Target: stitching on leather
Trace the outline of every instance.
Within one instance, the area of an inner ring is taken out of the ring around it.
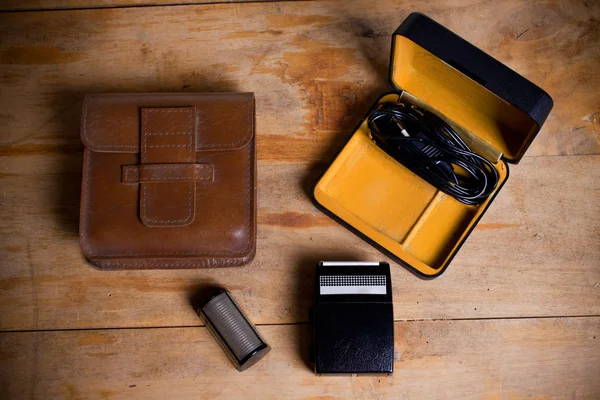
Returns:
[[[187,165],[142,165],[125,168],[125,180],[130,180],[132,172],[135,172],[138,177],[138,181],[142,180],[141,175],[141,171],[146,170],[182,169],[191,170],[194,176],[190,177],[169,177],[167,176],[147,178],[143,179],[144,181],[165,180],[211,180],[211,176],[210,171],[214,168],[210,165],[202,164],[191,164]],[[209,174],[202,176],[201,173],[208,170]]]
[[[155,177],[151,178],[146,178],[141,181],[145,182],[164,181],[168,182],[171,181],[196,181],[194,180],[205,181],[210,180],[210,177]]]
[[[100,260],[96,259],[91,261],[103,266],[136,267],[152,266],[155,267],[189,267],[208,266],[231,265],[239,265],[247,263],[251,256],[245,256],[232,259],[213,258],[199,259],[195,262],[191,263],[185,259],[178,263],[176,260],[169,262],[165,262],[145,260],[132,260],[125,263],[117,261],[105,260]]]
[[[190,266],[207,265],[218,266],[219,264],[234,265],[244,264],[253,258],[256,252],[252,252],[249,254],[237,257],[219,258],[207,258],[191,257],[184,259],[163,260],[145,259],[120,260],[102,259],[93,259],[91,260],[100,264],[105,264],[119,266],[142,266],[146,265],[155,266]],[[190,261],[194,259],[194,263]]]
[[[192,205],[193,183],[188,184],[188,216],[184,219],[174,220],[170,220],[152,219],[147,216],[146,207],[146,203],[145,199],[147,196],[147,185],[144,185],[144,200],[142,205],[143,209],[144,220],[154,223],[163,223],[167,224],[189,222],[192,217]]]
[[[145,111],[150,112],[170,112],[168,113],[175,112],[190,112],[192,111],[188,109],[184,109],[166,108],[146,108]]]
[[[155,169],[182,169],[180,168],[195,170],[199,169],[200,170],[210,170],[213,166],[206,164],[194,164],[176,165],[172,164],[158,165],[147,164],[143,165],[130,166],[126,170],[126,174],[134,170]]]
[[[148,165],[141,165],[140,167],[144,169],[170,169],[183,168],[194,169],[199,168],[204,169],[208,169],[212,168],[208,165],[204,164],[199,164],[177,165],[169,165],[171,164],[163,165],[154,165],[150,164]]]
[[[185,147],[189,147],[189,145],[187,144],[178,144],[176,145],[149,145],[145,147],[150,148],[170,148]]]
[[[88,137],[87,130],[88,99],[87,97],[84,102],[83,121],[83,129],[86,140],[92,147],[97,147],[95,142]],[[104,144],[98,147],[99,150],[106,148],[134,149],[138,149],[138,145],[110,145]],[[183,110],[174,110],[152,109],[144,109],[145,112],[186,112],[190,113],[190,120],[191,118],[191,110],[187,109]],[[144,124],[147,116],[144,112]],[[150,134],[150,136],[154,136],[154,134]],[[175,134],[180,134],[178,133],[172,133]]]
[[[141,154],[142,160],[141,158],[142,163],[145,163],[147,157],[146,152],[147,141],[147,137],[144,133],[143,136],[143,146],[141,150]],[[144,109],[143,112],[142,133],[146,131],[147,121],[147,113],[145,112],[150,111]]]
[[[181,135],[190,135],[193,133],[189,132],[160,132],[156,133],[147,133],[148,136],[162,136]]]
[[[131,177],[131,173],[134,172],[136,176],[137,174],[137,179],[134,178],[133,180],[135,180],[139,181],[139,177],[140,173],[139,174],[139,169],[133,168],[129,168],[125,170],[125,181],[129,181]]]
[[[255,197],[255,193],[251,185],[252,183],[256,183],[256,157],[254,149],[254,143],[252,143],[250,152],[249,157],[251,160],[250,164],[252,171],[247,173],[249,174],[245,180],[246,182],[245,190],[245,198],[249,198],[251,194],[252,196],[251,201],[248,201],[247,210],[247,217],[244,226],[248,232],[251,233],[250,219],[251,219],[254,213],[254,209],[256,201]],[[242,251],[247,251],[251,248],[252,244],[249,233],[248,238],[246,246]],[[252,175],[255,179],[250,179]]]
[[[124,183],[139,183],[159,181],[159,182],[166,181],[191,181],[189,180],[207,181],[211,180],[211,175],[200,175],[201,172],[206,170],[210,171],[210,167],[200,167],[200,170],[196,172],[196,168],[187,168],[192,170],[194,176],[175,177],[161,176],[147,178],[143,178],[139,175],[142,169],[163,169],[167,168],[178,169],[184,168],[187,166],[174,166],[170,167],[166,166],[164,167],[158,166],[150,168],[150,166],[143,167],[141,166],[137,168],[129,168],[125,169]]]
[[[87,136],[87,118],[88,108],[89,98],[87,95],[84,100],[83,109],[83,131],[85,138],[86,136],[86,141],[87,141],[93,145],[93,143],[91,142]]]
[[[251,249],[253,245],[250,234],[248,236],[248,240],[244,248],[235,253],[228,251],[218,251],[201,253],[197,251],[193,252],[177,252],[155,253],[105,253],[99,254],[104,257],[119,256],[140,256],[144,257],[167,256],[198,256],[196,257],[205,256],[217,256],[221,255],[226,256],[232,256],[245,253]],[[245,222],[245,226],[246,230],[250,231],[250,219],[252,218],[254,201],[248,201],[248,216]],[[246,198],[251,194],[251,179],[246,179],[247,183],[245,187],[246,191]],[[250,165],[253,169],[253,164],[250,160]],[[118,266],[122,264],[114,264]]]
[[[136,149],[139,147],[135,145],[103,145],[99,147],[100,150],[106,148],[117,148],[126,149],[124,148],[131,149]],[[95,148],[95,144],[91,142],[89,143],[92,144]]]
[[[199,176],[201,175],[194,173],[197,171],[193,171],[195,176],[189,177],[190,176],[178,177],[160,176],[148,178],[143,179],[144,181],[160,181],[181,180],[210,180],[210,175],[206,176]],[[142,179],[141,177],[140,180],[142,180]]]
[[[212,149],[218,149],[230,146],[236,146],[249,139],[252,133],[252,127],[250,126],[252,111],[251,103],[245,107],[247,111],[247,121],[248,128],[245,135],[242,139],[228,143],[218,144],[204,144],[200,146],[195,146],[198,150],[207,148]],[[107,148],[134,149],[138,149],[138,145],[105,145],[97,146],[94,141],[89,140],[87,133],[87,103],[84,103],[84,111],[83,120],[84,126],[84,133],[88,142],[91,146],[100,150]],[[193,111],[188,109],[182,110],[156,109],[145,109],[146,112],[190,112],[190,119]],[[150,134],[150,136],[154,136],[154,134]],[[247,104],[251,102],[248,100]]]
[[[169,224],[188,223],[192,221],[193,217],[194,195],[195,183],[190,183],[188,186],[188,194],[187,217],[183,219],[171,219],[171,220],[152,218],[148,217],[147,212],[147,185],[143,185],[144,187],[142,202],[142,212],[145,221],[152,223]],[[146,133],[147,125],[147,114],[144,112],[144,127],[143,131],[145,148],[162,148],[185,147],[189,147],[189,152],[188,161],[191,162],[193,155],[192,147],[193,143],[193,136],[191,130],[189,133],[189,145],[147,145],[147,137],[150,136]],[[193,127],[192,113],[191,109],[180,110],[166,109],[147,109],[148,112],[186,112],[189,114],[188,123],[190,127]],[[169,166],[162,166],[163,169]],[[157,169],[161,167],[153,167]],[[146,161],[147,157],[143,160]]]
[[[253,245],[249,234],[246,247],[236,253],[233,253],[225,251],[219,251],[202,253],[198,252],[179,252],[157,253],[102,253],[99,255],[105,257],[118,256],[141,256],[145,257],[164,256],[184,256],[191,255],[199,257],[200,256],[220,256],[218,255],[229,256],[239,254],[249,251]],[[245,222],[245,227],[248,231],[252,214],[253,201],[248,203],[248,217]],[[251,184],[250,179],[246,179],[247,183],[246,188],[246,197],[250,196],[250,188]],[[86,242],[86,252],[92,259],[93,257]],[[125,266],[125,264],[114,263],[114,265],[121,266]],[[84,217],[84,221],[87,221],[87,212]],[[86,183],[89,178],[89,173],[86,177]],[[253,167],[253,163],[251,161],[249,166]],[[88,161],[91,165],[91,156]],[[187,266],[194,266],[195,264],[191,264]],[[181,266],[185,266],[187,265],[178,265]],[[168,264],[163,266],[169,266]],[[176,265],[170,265],[173,266],[178,266]]]
[[[190,129],[189,140],[189,162],[192,162],[194,154],[193,143],[193,133],[197,132],[197,129],[195,124],[192,118],[193,113],[194,115],[195,108],[191,109],[193,110],[188,110],[190,111],[188,121]]]
[[[87,234],[89,207],[89,183],[91,172],[91,153],[88,149],[86,155],[84,151],[85,163],[85,168],[83,172],[84,180],[84,189],[82,192],[84,207],[84,212],[82,218],[82,228],[83,233],[80,233],[82,236],[81,244],[83,249],[86,254],[91,254],[92,252],[87,241]]]
[[[183,252],[161,253],[102,253],[99,255],[105,257],[118,256],[142,256],[147,257],[175,255],[193,255],[198,257],[205,256],[217,256],[219,255],[230,256],[249,251],[253,244],[249,234],[246,246],[242,249],[235,253],[225,251],[207,252],[203,253],[199,252]],[[84,192],[86,208],[86,213],[84,213],[83,222],[86,227],[88,219],[89,199],[87,193],[91,173],[87,173],[85,178],[86,188]],[[253,197],[248,203],[248,216],[245,222],[245,228],[250,231],[250,220],[252,217],[255,199]],[[249,166],[253,169],[252,173],[254,173],[254,165],[253,161],[256,156],[253,152],[254,145],[252,144],[249,152],[250,159]],[[247,199],[251,193],[250,187],[252,183],[248,176],[246,180],[245,193]],[[82,241],[84,249],[90,258],[94,257],[86,241]],[[86,169],[91,172],[91,158],[92,152],[86,161]],[[164,264],[163,266],[195,266],[199,264]],[[127,266],[130,264],[123,264],[116,262],[107,261],[110,265],[121,266]],[[154,264],[151,266],[162,266],[160,264]],[[250,121],[251,113],[248,117],[248,121]],[[248,173],[250,169],[245,169]]]

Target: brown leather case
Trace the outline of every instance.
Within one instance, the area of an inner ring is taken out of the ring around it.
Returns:
[[[252,93],[191,93],[165,94],[96,94],[86,96],[83,107],[81,137],[85,146],[80,221],[80,241],[83,252],[93,265],[101,269],[195,268],[237,266],[251,262],[255,253],[256,231],[256,170],[254,120],[254,98]]]

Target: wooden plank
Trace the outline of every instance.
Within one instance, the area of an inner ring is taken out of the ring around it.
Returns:
[[[0,371],[0,389],[7,398],[124,399],[204,398],[265,399],[406,399],[410,398],[437,399],[518,399],[525,398],[596,399],[600,390],[600,318],[517,320],[400,322],[395,324],[395,371],[392,376],[316,377],[306,364],[309,333],[307,325],[258,327],[272,347],[272,351],[258,364],[243,373],[237,372],[205,328],[181,328],[56,332],[0,333],[0,355],[4,367]]]
[[[12,145],[1,152],[22,153],[60,152],[79,145],[78,131],[79,111],[83,94],[91,92],[163,91],[256,91],[260,159],[289,162],[329,159],[381,92],[388,90],[388,58],[392,32],[411,10],[420,9],[548,90],[556,104],[554,111],[527,155],[580,154],[597,154],[600,147],[600,97],[600,56],[599,3],[541,1],[532,5],[522,0],[508,5],[494,0],[430,3],[413,0],[382,2],[362,0],[201,5],[13,13],[0,14],[0,97],[2,104],[0,115],[0,145]]]
[[[133,326],[191,326],[201,324],[187,301],[196,288],[211,282],[227,286],[257,323],[287,323],[306,322],[312,299],[312,274],[318,260],[385,260],[380,253],[318,211],[305,192],[321,170],[304,165],[260,163],[258,170],[258,248],[256,260],[249,267],[190,271],[155,271],[101,272],[87,265],[80,253],[77,231],[81,154],[67,157],[44,155],[0,157],[0,185],[3,195],[0,210],[0,291],[0,328],[5,330],[124,327]],[[513,317],[520,316],[600,315],[600,248],[597,243],[600,232],[600,212],[597,197],[600,183],[599,156],[526,158],[512,169],[510,179],[478,227],[444,275],[433,281],[421,281],[398,265],[392,264],[396,319]]]

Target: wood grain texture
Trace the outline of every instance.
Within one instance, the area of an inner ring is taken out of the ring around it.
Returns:
[[[0,13],[0,96],[3,100],[0,116],[0,144],[12,146],[0,150],[12,154],[52,152],[59,153],[79,145],[78,124],[80,102],[84,93],[142,91],[252,91],[256,93],[260,159],[280,162],[303,162],[329,159],[380,93],[388,89],[388,61],[392,32],[412,9],[423,11],[546,89],[555,100],[555,109],[527,155],[580,154],[597,154],[600,147],[600,88],[599,3],[538,1],[529,3],[466,0],[461,2],[446,1],[431,3],[413,0],[377,2],[362,0],[200,5],[13,13]]]
[[[319,174],[321,168],[298,164],[258,163],[258,247],[256,260],[249,267],[187,271],[148,271],[102,272],[89,267],[80,253],[77,230],[81,155],[72,156],[36,155],[0,158],[0,185],[3,189],[3,205],[0,209],[0,235],[6,240],[0,246],[0,328],[5,330],[164,326],[192,326],[201,324],[187,301],[198,287],[211,283],[225,285],[243,305],[256,323],[287,323],[306,322],[312,300],[314,267],[318,260],[385,260],[379,252],[318,211],[309,200],[306,190]],[[600,186],[599,156],[529,157],[512,169],[511,177],[488,212],[443,276],[433,281],[421,281],[395,263],[392,267],[396,319],[514,317],[519,316],[600,315],[600,248],[597,243],[600,232],[600,208],[596,197]]]
[[[444,399],[597,398],[600,391],[600,218],[600,68],[600,3],[592,2],[443,0],[439,2],[360,0],[194,5],[0,13],[0,330],[24,330],[20,332],[0,332],[0,398],[70,399],[163,398]],[[446,273],[435,281],[422,281],[392,263],[396,343],[395,372],[392,377],[315,377],[307,366],[308,320],[315,263],[320,260],[381,260],[381,254],[318,211],[309,200],[308,189],[387,84],[390,35],[412,9],[426,13],[546,89],[555,100],[555,109],[521,164],[511,168],[511,178]],[[81,100],[86,92],[252,91],[256,94],[259,168],[258,251],[256,261],[244,269],[102,272],[91,268],[80,254],[77,229],[82,158],[79,128]],[[190,297],[209,283],[228,287],[256,324],[274,349],[266,359],[245,373],[237,373],[190,307]],[[151,0],[8,0],[1,3],[0,10],[19,8],[87,8],[155,3]]]
[[[163,6],[189,4],[237,3],[248,2],[257,0],[3,0],[0,4],[0,11],[51,10],[80,9],[104,8],[119,7],[154,6]],[[280,1],[278,0],[258,0],[261,2]]]
[[[118,399],[216,399],[258,398],[263,399],[486,399],[563,398],[596,399],[600,389],[600,318],[501,320],[493,321],[440,321],[395,323],[395,370],[393,376],[316,377],[306,364],[309,330],[307,326],[263,326],[259,328],[273,350],[259,363],[243,373],[237,372],[205,328],[186,328],[20,333],[0,333],[0,354],[4,367],[0,371],[0,389],[7,398]]]

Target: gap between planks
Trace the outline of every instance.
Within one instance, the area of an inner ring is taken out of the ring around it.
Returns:
[[[393,324],[400,323],[425,322],[442,322],[447,321],[451,322],[458,321],[500,321],[523,320],[550,319],[569,319],[592,318],[599,318],[600,314],[591,314],[587,315],[569,315],[547,316],[527,316],[505,317],[491,317],[469,318],[443,318],[421,319],[395,319]],[[201,328],[205,328],[205,325],[177,325],[173,326],[155,326],[133,327],[110,327],[70,328],[45,329],[17,330],[4,330],[0,331],[0,335],[4,334],[25,333],[71,332],[86,331],[106,331],[129,330],[143,330],[166,329],[178,329]],[[270,323],[254,324],[258,327],[283,326],[297,326],[308,325],[308,322],[298,322],[294,323]]]

